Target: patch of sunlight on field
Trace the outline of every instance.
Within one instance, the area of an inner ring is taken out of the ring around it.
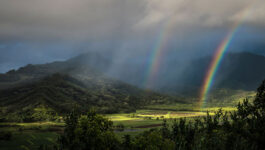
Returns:
[[[106,117],[115,122],[119,122],[121,123],[128,122],[128,124],[132,124],[134,122],[147,122],[147,120],[150,122],[154,122],[157,120],[180,118],[184,118],[204,116],[206,115],[206,110],[205,112],[199,111],[175,111],[157,110],[137,110],[137,112],[136,113],[124,114],[112,114],[106,115]],[[209,113],[212,114],[214,113]]]
[[[180,104],[162,105],[151,105],[146,107],[147,110],[148,108],[150,112],[152,110],[155,111],[166,111],[179,112],[183,112],[198,113],[194,116],[199,115],[200,115],[199,112],[204,112],[208,111],[212,112],[217,111],[220,109],[222,109],[224,111],[235,111],[236,109],[236,104],[243,101],[243,99],[240,99],[240,101],[238,100],[232,104],[228,104],[223,106],[221,104],[217,104],[219,105],[213,103],[211,104],[206,104],[209,105],[204,108],[198,108],[198,105],[196,103],[192,104]]]
[[[63,126],[65,125],[62,121],[61,123],[55,122],[40,122],[24,123],[15,123],[17,122],[12,123],[6,122],[2,122],[4,123],[0,123],[0,126],[20,126],[28,128],[29,127],[37,127],[42,126],[42,127],[57,126]]]
[[[139,118],[132,117],[132,114],[112,114],[110,115],[106,115],[107,119],[108,118],[112,121],[122,121],[137,120],[142,120]]]
[[[201,111],[205,111],[214,112],[219,111],[217,110],[222,109],[224,111],[229,111],[227,112],[234,111],[238,108],[234,107],[209,107],[207,108],[202,108]]]
[[[155,118],[153,119],[158,118],[168,119],[173,118],[178,118],[191,117],[204,116],[207,114],[204,112],[193,112],[183,111],[179,112],[175,111],[177,112],[173,111],[167,111],[169,112],[154,113],[155,114],[149,113],[138,114],[137,116],[141,117],[145,117],[146,119],[146,117]]]
[[[56,126],[60,125],[64,125],[64,123],[50,122],[34,122],[32,123],[16,123],[16,125],[25,126],[49,126],[58,125]]]

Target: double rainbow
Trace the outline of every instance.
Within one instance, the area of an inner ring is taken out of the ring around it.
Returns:
[[[247,5],[247,7],[241,11],[241,12],[238,19],[232,26],[230,30],[221,43],[217,48],[217,49],[213,57],[205,77],[200,91],[199,104],[200,109],[206,101],[207,100],[207,96],[212,85],[214,79],[222,60],[232,41],[234,36],[237,32],[242,24],[244,19],[247,15],[251,8],[255,0],[251,1],[252,4]],[[165,52],[165,47],[168,36],[172,28],[174,23],[174,19],[170,18],[165,24],[160,33],[158,37],[158,39],[151,53],[149,63],[148,61],[148,66],[143,84],[144,88],[152,88],[152,87],[155,82],[157,74],[159,70],[162,58]]]

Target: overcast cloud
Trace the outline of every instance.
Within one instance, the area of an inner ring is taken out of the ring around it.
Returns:
[[[236,21],[238,21],[243,10],[248,10],[248,14],[243,21],[249,35],[265,34],[265,0],[0,0],[0,72],[7,71],[6,69],[30,63],[41,63],[58,59],[64,59],[88,50],[114,50],[118,49],[124,52],[137,49],[141,50],[148,49],[152,49],[153,45],[156,41],[156,37],[160,31],[165,22],[172,20],[172,37],[178,39],[180,47],[184,47],[188,43],[184,37],[188,39],[195,34],[199,35],[207,31],[210,36],[214,35],[217,44],[223,35],[213,34],[216,32],[225,32]],[[260,36],[257,41],[264,41],[264,36]],[[201,43],[195,39],[196,43]],[[213,47],[217,46],[213,43]]]

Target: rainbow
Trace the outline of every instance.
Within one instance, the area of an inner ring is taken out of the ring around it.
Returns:
[[[160,67],[161,62],[165,52],[166,52],[165,47],[168,36],[173,26],[175,19],[171,18],[170,18],[163,24],[162,29],[161,31],[160,29],[159,37],[158,35],[157,41],[152,51],[151,52],[147,67],[147,69],[144,80],[143,85],[143,87],[147,88],[147,89],[152,87],[156,79],[156,76]]]
[[[235,22],[230,30],[230,31],[225,37],[221,43],[218,47],[215,53],[209,66],[208,70],[204,79],[203,84],[200,91],[199,104],[199,108],[203,108],[205,103],[206,103],[208,93],[211,88],[212,85],[216,74],[223,59],[225,54],[228,50],[231,43],[234,37],[234,36],[237,32],[242,24],[244,19],[247,15],[250,10],[250,7],[247,7],[241,12],[238,21]]]
[[[251,1],[252,4],[245,8],[240,14],[238,21],[234,23],[230,31],[218,47],[213,58],[209,68],[206,75],[202,86],[200,92],[199,102],[199,106],[202,107],[202,104],[206,101],[208,93],[213,83],[214,78],[217,71],[223,58],[225,53],[228,49],[231,42],[235,34],[238,30],[244,19],[247,15],[254,1]],[[169,18],[169,19],[164,25],[160,31],[160,32],[155,45],[151,52],[149,60],[148,60],[146,72],[143,83],[143,87],[147,89],[152,87],[156,79],[160,66],[164,54],[165,54],[166,50],[165,46],[168,38],[168,36],[174,24],[175,19],[173,18]]]

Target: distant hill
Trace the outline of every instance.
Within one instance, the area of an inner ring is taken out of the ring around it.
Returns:
[[[142,87],[143,77],[146,73],[144,70],[144,65],[140,63],[135,64],[129,61],[125,64],[120,64],[119,67],[113,67],[114,59],[110,56],[88,53],[73,58],[66,61],[35,65],[28,65],[17,70],[12,70],[4,74],[0,74],[0,115],[5,116],[4,114],[11,114],[14,116],[27,112],[31,114],[36,114],[35,110],[43,110],[57,114],[61,114],[67,112],[75,106],[79,107],[79,110],[85,111],[92,107],[103,113],[126,112],[131,112],[148,104],[155,104],[178,101],[178,98],[140,89],[134,86]],[[218,89],[230,92],[220,92],[229,94],[222,96],[227,97],[233,94],[233,90],[236,93],[243,93],[244,90],[253,91],[265,77],[265,57],[263,56],[250,53],[235,53],[231,54],[227,54],[221,64],[214,81],[213,90],[219,94]],[[153,90],[168,94],[190,96],[195,100],[211,60],[211,57],[204,57],[184,64],[174,59],[168,60],[162,64],[161,69],[154,84]],[[218,97],[212,95],[213,99],[218,100]]]
[[[225,56],[221,63],[220,68],[218,69],[214,83],[214,88],[227,88],[231,89],[256,90],[261,81],[265,80],[265,57],[263,56],[250,53],[232,53]],[[185,84],[196,86],[200,86],[201,85],[209,66],[210,62],[212,58],[207,57],[197,60],[193,61],[188,68],[192,68],[193,69],[188,69],[184,72],[185,76],[183,76],[182,80],[185,81]]]
[[[206,73],[212,60],[212,56],[208,56],[201,58],[184,62],[177,59],[175,60],[173,56],[169,59],[165,58],[162,59],[159,70],[156,75],[156,79],[153,83],[153,87],[150,89],[162,92],[174,94],[189,95],[194,95],[198,94],[199,89],[202,85]],[[265,79],[265,56],[246,52],[242,52],[240,53],[229,53],[225,55],[217,72],[214,82],[213,89],[224,89],[241,90],[245,90],[249,91],[256,90],[261,81]],[[129,62],[120,65],[118,68],[113,67],[114,73],[110,74],[114,77],[125,82],[144,88],[143,82],[146,80],[146,69],[145,64]],[[103,70],[108,68],[107,66],[98,68]]]
[[[11,70],[8,72],[4,74],[0,74],[0,89],[3,88],[12,87],[23,84],[36,81],[42,78],[55,73],[59,73],[68,74],[72,75],[80,73],[87,73],[86,76],[89,77],[93,78],[98,76],[102,76],[102,72],[101,74],[96,68],[98,67],[91,67],[83,63],[81,59],[76,58],[75,60],[69,59],[71,60],[66,61],[49,63],[47,64],[33,65],[30,64],[26,66],[22,67],[17,70]]]
[[[47,116],[54,116],[51,114],[63,114],[73,109],[73,107],[78,107],[80,111],[84,111],[85,112],[91,108],[93,108],[102,113],[132,112],[141,107],[148,104],[159,103],[163,103],[168,101],[175,100],[175,98],[153,92],[140,89],[123,82],[107,77],[95,68],[93,68],[88,65],[80,58],[76,59],[72,59],[64,62],[57,62],[40,65],[28,65],[17,70],[12,70],[6,73],[0,75],[0,116],[10,120],[14,119],[14,116],[20,116],[15,120],[36,120],[36,116],[40,118],[47,118]],[[46,117],[40,117],[40,110],[45,111]],[[27,118],[31,116],[33,118]]]

